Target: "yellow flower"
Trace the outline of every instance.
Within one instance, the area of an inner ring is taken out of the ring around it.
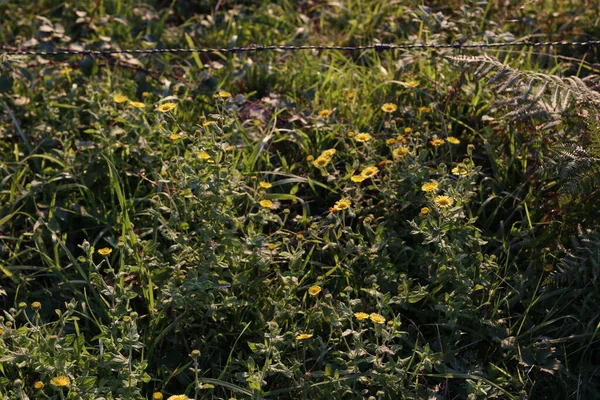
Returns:
[[[355,95],[354,93],[350,92],[346,94],[346,98],[349,100],[350,100],[354,99]]]
[[[368,166],[370,167],[366,167],[361,173],[361,177],[362,176],[366,179],[371,178],[376,175],[379,171],[379,169],[375,166]]]
[[[114,96],[113,97],[113,101],[115,101],[117,103],[123,103],[128,101],[129,100],[126,96],[119,94]]]
[[[366,178],[364,176],[360,175],[353,175],[351,178],[352,181],[356,183],[358,183],[363,182]]]
[[[272,243],[269,243],[267,246],[269,250],[275,250],[277,247],[277,245]]]
[[[460,144],[460,140],[458,138],[451,136],[450,136],[446,139],[449,143],[457,145]]]
[[[546,264],[545,266],[544,264],[543,270],[546,272],[550,272],[554,269],[553,268],[552,264]]]
[[[188,396],[183,394],[181,395],[175,395],[171,396],[166,400],[189,400]]]
[[[202,126],[204,127],[208,127],[214,124],[216,124],[216,122],[214,121],[207,121],[203,123]]]
[[[318,285],[313,285],[315,286],[312,286],[308,289],[308,293],[312,296],[316,296],[317,295],[321,292],[322,288]]]
[[[369,317],[373,323],[378,324],[384,324],[386,321],[386,319],[382,316],[379,314],[375,313],[371,313],[369,316]]]
[[[174,133],[173,133],[171,134],[170,134],[169,138],[174,141],[175,141],[181,138],[182,136],[182,135]]]
[[[260,188],[268,189],[272,187],[272,184],[268,182],[264,181],[259,182],[259,184]]]
[[[410,87],[414,87],[412,88],[419,86],[420,83],[416,81],[412,80],[413,81],[406,82],[406,85]]]
[[[321,155],[322,157],[326,157],[330,158],[336,153],[336,149],[332,149],[334,148],[323,151]]]
[[[69,67],[64,67],[66,68],[61,69],[60,74],[65,75],[67,75],[71,73],[72,71],[73,73],[73,69]]]
[[[318,115],[320,116],[318,117],[326,118],[330,116],[331,116],[332,112],[330,109],[326,109],[319,111]]]
[[[340,200],[336,202],[333,208],[336,211],[344,210],[349,208],[351,205],[351,201],[347,199],[340,199]]]
[[[205,151],[201,151],[198,155],[197,157],[202,160],[208,160],[212,157]]]
[[[273,202],[269,200],[265,199],[259,202],[260,206],[264,208],[271,208],[273,206]]]
[[[99,249],[98,252],[99,254],[103,256],[107,256],[111,254],[112,253],[112,249],[108,248],[104,247],[106,248]]]
[[[355,132],[351,131],[347,133],[347,135],[350,139],[351,138],[355,136]]]
[[[329,163],[331,159],[327,157],[319,156],[315,161],[314,159],[313,165],[316,167],[321,168],[325,166]]]
[[[418,112],[419,114],[426,113],[430,113],[431,111],[432,110],[428,107],[420,107],[418,108]]]
[[[420,212],[419,216],[423,217],[428,215],[430,211],[431,210],[427,207],[423,207],[420,211]]]
[[[66,376],[56,376],[50,380],[50,384],[55,387],[65,387],[69,385],[70,383],[70,379]]]
[[[390,138],[386,140],[386,145],[391,146],[395,144],[396,143],[396,139],[394,138]]]
[[[309,339],[314,336],[311,334],[309,334],[303,333],[296,336],[296,340],[304,340]]]
[[[459,176],[466,175],[468,174],[468,170],[463,167],[459,168],[460,167],[454,167],[451,171],[453,175]]]
[[[39,381],[36,381],[33,386],[36,390],[42,390],[44,387],[45,386],[43,382]]]
[[[392,154],[394,158],[402,158],[409,153],[409,148],[405,147],[398,147],[392,151]]]
[[[219,91],[217,94],[218,97],[223,98],[228,98],[232,96],[230,92],[224,91]]]
[[[168,103],[164,103],[157,107],[157,111],[164,113],[168,112],[172,110],[178,106],[176,104],[171,102],[166,102]]]
[[[443,139],[436,137],[434,137],[429,143],[435,147],[437,147],[443,145],[445,143]]]
[[[145,105],[143,102],[131,101],[129,102],[129,106],[131,106],[135,108],[142,109],[146,106]]]
[[[228,145],[225,147],[225,151],[230,151],[234,148],[232,146]]]
[[[412,128],[408,127],[407,126],[404,130],[405,134],[406,132],[407,134],[412,132]]]
[[[453,205],[454,201],[451,197],[444,195],[441,196],[437,196],[434,201],[439,207],[443,208],[447,208]]]
[[[37,301],[36,301],[31,304],[31,306],[32,310],[37,311],[40,309],[41,309],[41,303]]]
[[[161,392],[154,392],[152,396],[152,399],[155,400],[163,400],[163,396]]]
[[[358,313],[354,313],[354,317],[359,321],[361,321],[365,320],[369,318],[369,314],[362,312],[356,312]]]
[[[425,192],[432,192],[436,190],[439,186],[439,184],[433,180],[422,185],[421,190]]]
[[[381,106],[381,110],[386,113],[392,113],[396,111],[397,110],[397,106],[394,104],[390,103],[386,103]]]
[[[310,162],[314,160],[314,156],[310,155],[309,154],[306,158],[307,161]]]
[[[371,140],[372,138],[372,136],[368,133],[360,133],[356,135],[355,140],[359,142],[367,142]]]

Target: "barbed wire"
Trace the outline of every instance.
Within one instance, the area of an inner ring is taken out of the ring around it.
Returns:
[[[139,49],[88,50],[64,49],[47,51],[35,50],[19,50],[11,49],[6,46],[0,46],[0,55],[19,56],[44,56],[48,57],[64,55],[86,55],[97,56],[127,54],[133,55],[146,54],[179,53],[236,53],[270,51],[297,51],[306,50],[329,51],[346,51],[369,50],[383,51],[390,50],[424,50],[453,49],[462,50],[477,49],[481,50],[510,47],[550,47],[554,46],[591,47],[600,45],[600,40],[590,40],[577,42],[563,41],[553,41],[539,42],[525,41],[498,43],[460,43],[438,44],[378,44],[354,46],[319,45],[255,45],[244,47],[218,48],[202,48],[196,49],[190,48]]]

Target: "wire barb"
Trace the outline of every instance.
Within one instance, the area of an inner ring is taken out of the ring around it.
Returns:
[[[337,51],[372,50],[380,51],[391,50],[427,50],[450,49],[464,49],[479,50],[509,47],[548,47],[555,46],[588,47],[600,45],[600,39],[580,42],[558,41],[538,42],[524,41],[500,43],[464,43],[434,44],[379,44],[356,46],[312,45],[293,46],[289,45],[253,45],[246,47],[189,49],[181,48],[147,49],[99,50],[83,50],[61,49],[50,51],[26,50],[15,50],[4,45],[0,46],[0,55],[17,56],[36,56],[51,57],[65,55],[80,55],[103,56],[122,54],[130,54],[134,55],[145,54],[180,53],[237,53],[271,51],[294,51],[309,50],[328,51],[332,50]]]

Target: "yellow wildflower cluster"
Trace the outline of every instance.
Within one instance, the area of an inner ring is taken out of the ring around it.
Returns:
[[[334,206],[330,208],[330,212],[334,213],[340,211],[347,209],[351,206],[351,201],[348,199],[341,199],[336,202]]]
[[[333,156],[336,152],[334,148],[323,151],[319,157],[313,161],[313,165],[316,167],[320,168],[324,167],[331,162]],[[307,156],[307,160],[309,160],[310,162],[310,160]]]

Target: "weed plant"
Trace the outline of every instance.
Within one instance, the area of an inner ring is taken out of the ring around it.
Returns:
[[[38,57],[0,56],[0,321],[0,397],[4,399],[229,399],[233,398],[432,399],[600,399],[598,382],[600,263],[598,223],[598,151],[597,48],[560,49],[518,48],[460,55],[457,50],[360,52],[276,51],[272,52]],[[543,1],[500,5],[495,2],[370,2],[162,1],[131,4],[117,0],[91,2],[44,0],[35,4],[0,2],[0,41],[6,48],[59,49],[199,48],[259,44],[328,44],[499,42],[528,39],[586,40],[599,31],[598,5]]]

